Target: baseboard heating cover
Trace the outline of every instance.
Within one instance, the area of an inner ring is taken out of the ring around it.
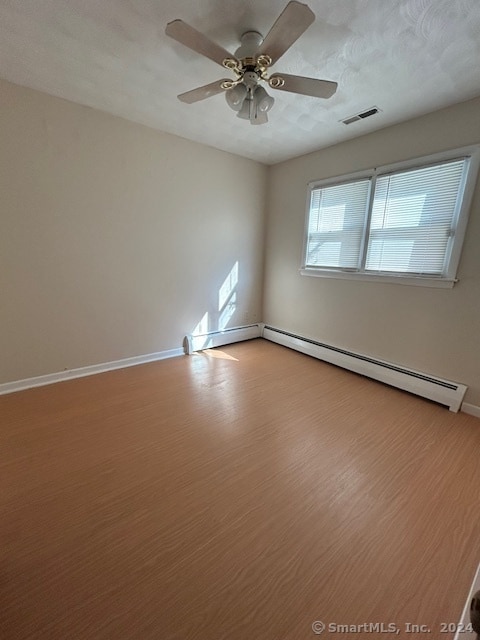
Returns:
[[[195,335],[191,334],[185,336],[185,351],[189,355],[196,351],[204,349],[216,347],[260,337],[262,336],[263,324],[258,323],[249,325],[237,327]]]
[[[287,332],[270,326],[265,325],[263,332],[263,338],[368,377],[445,405],[453,412],[458,412],[467,389],[465,385],[438,378],[416,371],[411,370],[388,362],[375,359]]]

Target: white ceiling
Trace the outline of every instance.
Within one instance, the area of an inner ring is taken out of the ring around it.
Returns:
[[[328,101],[271,90],[276,100],[267,125],[255,126],[237,118],[221,94],[190,106],[179,102],[175,95],[229,75],[227,71],[164,35],[166,23],[179,17],[233,53],[243,32],[254,29],[266,34],[288,0],[2,0],[0,4],[0,76],[10,81],[94,107],[161,130],[269,164],[300,155],[436,109],[480,95],[480,0],[307,0],[317,19],[272,69],[339,82],[337,94]],[[372,118],[346,126],[338,121],[375,105],[383,111]]]

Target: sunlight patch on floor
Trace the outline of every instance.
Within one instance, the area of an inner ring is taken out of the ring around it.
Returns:
[[[209,357],[224,359],[236,361],[238,362],[239,360],[223,351],[216,349],[205,349],[201,352]]]

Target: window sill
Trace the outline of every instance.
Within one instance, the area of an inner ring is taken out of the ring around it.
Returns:
[[[454,279],[445,279],[416,276],[405,276],[401,275],[397,276],[389,274],[387,275],[378,275],[363,273],[341,271],[322,269],[304,268],[299,270],[301,275],[325,278],[356,280],[360,280],[388,284],[396,284],[412,286],[418,286],[434,288],[452,288],[457,281]]]

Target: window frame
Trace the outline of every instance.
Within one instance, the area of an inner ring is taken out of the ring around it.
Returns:
[[[480,164],[480,145],[470,146],[389,164],[366,170],[309,182],[307,186],[307,197],[300,275],[328,278],[348,279],[429,287],[452,288],[457,281],[457,273],[459,264]],[[365,270],[371,219],[377,178],[388,175],[429,167],[468,157],[468,165],[462,182],[463,198],[455,214],[455,231],[446,250],[446,269],[443,275],[419,275],[406,272],[386,272],[373,273]],[[370,179],[369,197],[366,208],[359,265],[358,269],[335,267],[320,267],[306,266],[309,231],[310,210],[312,191],[315,189],[344,184],[363,179]]]

